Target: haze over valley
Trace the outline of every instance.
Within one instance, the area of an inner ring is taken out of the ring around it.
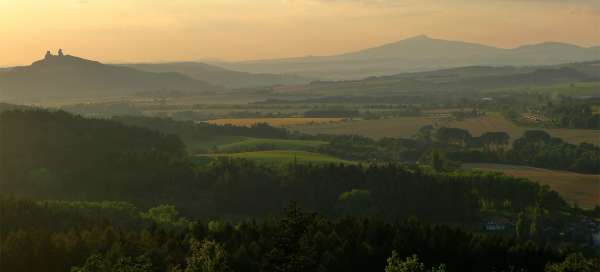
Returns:
[[[0,271],[99,272],[258,272],[367,271],[404,272],[600,272],[600,48],[599,1],[351,0],[172,1],[118,0],[0,1],[0,81]]]

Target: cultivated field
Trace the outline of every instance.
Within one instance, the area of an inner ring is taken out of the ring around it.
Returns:
[[[488,113],[487,115],[476,118],[471,118],[459,121],[448,121],[444,118],[426,117],[402,117],[374,120],[359,120],[337,123],[317,124],[296,126],[291,129],[310,134],[355,134],[374,138],[393,137],[398,137],[405,138],[412,137],[422,126],[429,125],[453,127],[462,128],[470,131],[473,136],[478,136],[485,132],[498,131],[504,131],[510,134],[511,141],[521,137],[525,131],[535,129],[518,126],[506,119],[498,113]],[[600,130],[568,129],[544,129],[554,136],[575,144],[585,142],[589,143],[600,144]]]
[[[295,160],[299,163],[338,163],[353,164],[354,162],[345,160],[322,154],[304,151],[295,151],[283,150],[281,151],[259,151],[249,152],[233,153],[211,154],[202,154],[196,156],[203,157],[223,157],[242,158],[268,164],[293,162]]]
[[[393,118],[373,120],[357,120],[338,123],[319,124],[296,126],[291,129],[310,134],[336,134],[340,135],[345,134],[352,134],[365,136],[375,138],[391,137],[404,138],[412,137],[418,130],[420,128],[425,125],[439,123],[439,119],[426,117],[401,117],[397,118]]]
[[[492,131],[504,131],[510,134],[512,140],[518,138],[527,130],[532,130],[536,128],[528,128],[518,126],[496,113],[492,113],[482,117],[467,119],[460,121],[450,122],[447,126],[461,128],[469,130],[475,137],[485,132]],[[572,129],[543,129],[555,137],[561,138],[565,141],[577,144],[584,142],[596,144],[600,144],[600,130]]]
[[[216,119],[207,121],[208,123],[220,125],[225,125],[227,124],[239,126],[249,126],[260,123],[266,123],[273,126],[289,126],[311,124],[334,123],[343,121],[344,118],[317,118],[293,117],[291,118],[236,118]]]
[[[476,164],[463,164],[463,168],[473,170],[495,171],[504,173],[513,176],[523,178],[527,178],[531,180],[548,186],[562,195],[566,200],[577,204],[582,207],[588,208],[592,208],[597,205],[600,206],[600,175],[581,174],[565,171],[551,170],[531,167],[496,164],[487,164],[480,163]]]

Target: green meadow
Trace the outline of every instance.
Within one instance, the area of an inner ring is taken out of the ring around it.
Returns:
[[[196,161],[199,162],[205,161],[206,158],[228,157],[231,158],[241,158],[263,163],[272,164],[293,162],[304,163],[324,164],[331,163],[354,164],[355,162],[341,159],[331,156],[318,153],[303,151],[278,150],[274,151],[258,151],[234,153],[207,154],[197,155]]]

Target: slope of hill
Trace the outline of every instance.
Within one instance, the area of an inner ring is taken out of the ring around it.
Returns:
[[[175,72],[183,74],[193,78],[207,82],[211,84],[233,88],[244,88],[279,85],[300,84],[309,83],[311,79],[289,74],[276,74],[240,72],[226,69],[213,65],[195,62],[173,62],[171,63],[150,63],[128,64],[122,64],[121,66],[129,67],[144,71],[164,73],[165,72]]]
[[[12,104],[8,103],[4,103],[0,102],[0,113],[5,112],[3,111],[20,110],[32,109],[32,107],[24,105]]]
[[[154,73],[136,70],[132,68],[109,65],[68,55],[58,56],[47,54],[44,59],[34,62],[30,66],[16,67],[6,72],[0,73],[0,99],[7,99],[37,98],[50,97],[54,98],[69,97],[104,96],[130,95],[138,92],[159,91],[163,90],[195,93],[212,92],[220,90],[220,88],[178,73]]]
[[[331,56],[309,57],[269,60],[262,60],[220,64],[221,66],[239,71],[268,73],[272,72],[285,73],[292,73],[304,76],[333,79],[353,79],[371,76],[409,72],[414,72],[465,66],[484,65],[489,66],[518,65],[551,65],[569,62],[580,62],[600,59],[600,47],[594,47],[586,48],[564,43],[545,43],[523,46],[511,49],[505,49],[472,43],[435,39],[424,36],[418,36],[393,43],[344,54]]]
[[[600,175],[583,174],[565,171],[553,170],[525,166],[483,163],[470,163],[461,165],[464,169],[488,171],[501,172],[511,176],[526,178],[544,185],[548,185],[552,189],[560,193],[567,201],[576,203],[580,206],[591,209],[600,204],[600,179]]]

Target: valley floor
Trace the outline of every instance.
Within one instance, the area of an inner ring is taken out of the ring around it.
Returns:
[[[505,131],[511,136],[511,141],[522,136],[525,131],[530,130],[538,130],[538,128],[531,128],[518,126],[508,120],[498,113],[489,113],[484,116],[456,121],[448,121],[444,118],[426,117],[400,117],[372,120],[359,120],[343,122],[293,126],[289,128],[305,133],[312,134],[353,134],[375,138],[391,137],[406,138],[412,137],[423,126],[430,125],[452,127],[460,128],[468,130],[474,137],[486,132]],[[569,143],[577,144],[585,142],[595,144],[600,144],[600,130],[582,129],[543,129],[555,137],[560,138]]]

